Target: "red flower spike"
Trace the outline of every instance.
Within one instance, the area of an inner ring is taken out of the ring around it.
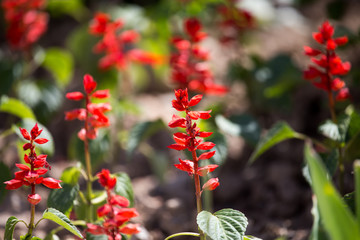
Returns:
[[[198,19],[194,18],[190,18],[186,20],[185,19],[184,27],[185,25],[185,29],[189,35],[195,37],[197,34],[201,29],[201,25]]]
[[[205,190],[209,190],[211,191],[216,189],[220,184],[218,178],[213,178],[209,179],[203,186],[202,189]]]
[[[38,194],[29,194],[27,198],[28,202],[33,205],[37,205],[41,200],[41,196]]]
[[[44,138],[40,138],[33,140],[38,144],[44,144],[48,142],[48,140]]]
[[[86,93],[89,94],[94,91],[97,85],[98,84],[94,81],[92,76],[88,74],[85,74],[83,79],[83,83],[84,87]]]
[[[57,180],[53,178],[49,177],[50,178],[45,178],[42,180],[42,184],[49,188],[53,189],[57,189],[62,188],[60,184],[61,180]]]
[[[24,138],[24,139],[28,140],[32,140],[31,139],[30,135],[27,130],[20,127],[21,128],[19,128],[21,133]]]
[[[80,92],[69,92],[71,93],[67,93],[66,96],[67,99],[77,101],[84,99],[84,95]]]

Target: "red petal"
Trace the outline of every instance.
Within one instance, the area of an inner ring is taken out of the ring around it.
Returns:
[[[19,127],[21,128],[19,128],[21,133],[24,138],[24,139],[29,140],[31,140],[30,135],[26,129]]]
[[[198,136],[203,138],[211,136],[213,133],[214,132],[200,132],[199,131]]]
[[[82,108],[78,109],[76,109],[66,112],[65,113],[65,120],[72,120],[76,119],[84,121],[86,118],[86,110]]]
[[[32,127],[31,134],[31,138],[34,139],[39,135],[41,135],[39,134],[43,131],[41,130],[39,130],[37,122],[33,128]]]
[[[118,211],[116,213],[115,219],[118,221],[124,221],[129,220],[131,218],[139,216],[139,215],[135,208],[120,208],[122,209],[118,209]]]
[[[339,46],[341,46],[347,43],[348,41],[348,37],[346,36],[342,36],[344,37],[339,37],[335,39],[334,38],[335,43]]]
[[[97,209],[97,213],[98,217],[102,217],[107,215],[108,214],[112,211],[112,208],[110,204],[105,204]]]
[[[174,166],[180,170],[187,172],[188,172],[189,175],[193,175],[194,173],[194,163],[192,161],[188,160],[184,160],[184,161],[179,158],[180,164],[174,164]]]
[[[219,165],[212,164],[210,165],[209,165],[202,167],[198,169],[198,173],[200,176],[204,176],[209,173],[214,171],[218,166]]]
[[[70,100],[74,100],[76,101],[81,100],[85,97],[84,96],[81,92],[71,92],[66,94],[66,98]]]
[[[336,49],[337,46],[334,40],[333,39],[329,39],[326,44],[326,46],[327,50],[331,50],[331,51]]]
[[[89,223],[87,223],[87,227],[86,231],[94,235],[99,235],[106,234],[106,230],[101,226]]]
[[[12,179],[12,180],[4,182],[6,185],[6,189],[8,190],[12,190],[20,188],[23,184],[24,184],[22,180],[16,179]]]
[[[38,138],[40,139],[35,139],[34,141],[39,144],[44,144],[48,142],[48,140],[44,138]]]
[[[34,171],[39,175],[44,175],[48,170],[44,168],[40,168],[40,169]]]
[[[53,178],[49,177],[50,178],[45,178],[42,180],[42,184],[49,188],[53,189],[57,189],[62,188],[60,184],[61,180],[57,180]]]
[[[110,200],[110,204],[112,205],[116,205],[122,207],[128,207],[130,204],[129,200],[126,198],[122,196],[116,195],[114,196],[112,196]]]
[[[184,25],[186,32],[191,36],[195,37],[197,33],[201,30],[201,24],[199,20],[195,18],[190,18],[185,20]]]
[[[322,53],[320,52],[322,51],[320,51],[316,49],[310,48],[312,47],[304,46],[304,51],[305,55],[312,56],[316,56]]]
[[[215,189],[219,186],[219,182],[218,178],[213,178],[209,179],[203,186],[202,189],[205,190],[213,190]]]
[[[318,43],[323,44],[324,42],[324,41],[323,37],[321,33],[313,33],[313,37]]]
[[[109,170],[107,169],[102,169],[101,172],[97,173],[96,175],[99,179],[99,183],[104,187],[109,189],[113,189],[115,187],[117,179],[115,178],[117,177],[112,177]]]
[[[129,30],[122,32],[119,37],[121,41],[122,41],[126,43],[134,43],[138,41],[139,39],[139,35],[136,31],[132,30]]]
[[[331,83],[332,90],[337,91],[341,89],[345,86],[345,82],[343,81],[339,78],[335,78]]]
[[[337,95],[336,98],[337,101],[342,101],[347,99],[351,96],[350,95],[348,88],[344,88],[340,90]]]
[[[89,94],[95,90],[96,89],[97,83],[94,81],[92,76],[88,74],[85,74],[83,80],[83,82],[84,88],[87,94]]]
[[[131,235],[135,234],[140,232],[141,228],[140,230],[140,225],[138,224],[130,224],[132,223],[128,224],[120,229],[120,232],[124,234]]]
[[[210,111],[199,111],[197,112],[201,115],[199,116],[200,118],[206,120],[204,119],[208,119],[212,116],[210,114],[212,110],[208,110]]]
[[[32,146],[33,145],[29,143],[25,143],[23,146],[23,150],[25,151],[31,148]]]
[[[323,73],[316,68],[312,66],[311,66],[306,70],[305,70],[303,75],[304,79],[310,80],[314,79],[318,77]]]
[[[212,149],[215,145],[214,143],[210,142],[203,142],[205,143],[201,143],[197,148],[197,149],[202,150],[208,150]]]
[[[198,111],[189,111],[188,114],[189,115],[191,119],[196,120],[199,118],[200,118],[200,112]]]
[[[18,168],[24,171],[30,171],[30,167],[28,165],[22,164],[15,164]]]
[[[110,97],[109,89],[105,89],[107,90],[99,90],[95,91],[92,95],[92,97],[100,99],[102,99]]]
[[[167,147],[169,148],[180,151],[185,149],[188,148],[184,145],[176,144],[172,144]]]
[[[209,159],[215,155],[216,151],[212,151],[210,152],[206,152],[201,154],[198,158],[198,160],[202,160]]]
[[[168,124],[168,126],[172,128],[179,127],[185,128],[186,127],[185,124],[186,121],[185,118],[180,117],[174,114],[172,117],[172,119]]]
[[[202,99],[203,95],[199,95],[201,94],[197,95],[191,98],[189,102],[189,107],[191,107],[197,105]]]

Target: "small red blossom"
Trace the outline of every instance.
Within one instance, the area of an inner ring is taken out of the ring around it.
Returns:
[[[115,187],[117,179],[115,178],[117,177],[111,177],[109,170],[105,169],[104,169],[96,175],[99,179],[99,183],[105,188],[108,189],[113,189]]]
[[[33,205],[37,205],[41,200],[41,196],[38,194],[29,194],[27,199],[29,203]]]
[[[209,179],[203,186],[202,189],[205,190],[211,190],[209,191],[216,189],[220,184],[218,178],[213,178]]]
[[[96,83],[91,75],[85,74],[83,78],[83,83],[85,94],[78,92],[71,92],[66,94],[66,97],[71,100],[75,100],[76,101],[84,99],[86,100],[86,108],[75,109],[70,111],[65,112],[65,120],[73,120],[78,119],[88,124],[78,132],[78,136],[81,140],[85,141],[85,139],[95,139],[97,136],[98,128],[102,128],[107,127],[111,124],[108,118],[104,113],[111,110],[111,107],[109,103],[92,103],[91,98],[103,99],[110,97],[109,89],[103,90],[96,90],[97,83]]]
[[[323,45],[324,50],[320,50],[306,46],[304,48],[305,55],[310,56],[312,61],[315,65],[310,65],[304,72],[304,78],[311,81],[313,85],[328,92],[332,95],[332,93],[337,91],[335,101],[341,101],[349,98],[349,93],[344,82],[335,76],[346,75],[350,70],[352,65],[348,62],[343,62],[335,52],[336,48],[347,43],[348,39],[346,36],[335,38],[333,38],[334,32],[334,27],[326,20],[319,28],[319,32],[313,33],[313,37],[319,44]]]

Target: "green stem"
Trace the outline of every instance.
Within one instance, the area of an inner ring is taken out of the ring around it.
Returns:
[[[179,233],[173,234],[169,236],[166,238],[164,239],[167,240],[168,240],[175,237],[182,236],[191,236],[200,237],[200,234],[199,233],[187,232],[183,232]]]
[[[355,209],[357,222],[358,224],[358,228],[360,225],[360,160],[356,160],[354,163],[354,167],[355,183]]]
[[[86,198],[88,207],[86,217],[87,222],[92,222],[94,221],[93,216],[93,206],[91,202],[92,196],[92,179],[93,181],[92,173],[91,162],[89,148],[89,142],[87,137],[89,121],[89,114],[88,105],[90,102],[89,96],[86,96],[86,108],[85,129],[84,149],[85,155],[86,171],[87,177],[86,181],[87,189]]]

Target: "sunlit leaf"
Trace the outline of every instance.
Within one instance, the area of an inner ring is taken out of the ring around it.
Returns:
[[[10,217],[9,217],[5,225],[5,229],[4,240],[13,240],[13,233],[16,225],[19,221],[20,220],[13,216],[12,216]]]
[[[118,195],[122,196],[128,199],[130,203],[130,207],[133,207],[135,202],[133,189],[132,186],[131,181],[129,177],[126,173],[120,172],[118,173],[113,174],[116,175],[117,179],[116,185],[114,189],[114,192]]]
[[[14,98],[10,98],[6,96],[2,96],[0,100],[0,112],[4,112],[15,115],[16,116],[22,119],[26,118],[35,119],[36,119],[33,112],[26,104],[19,100]]]
[[[73,203],[77,195],[79,190],[79,186],[77,185],[73,186],[69,184],[65,183],[61,183],[62,188],[58,189],[52,189],[48,197],[47,204],[48,207],[57,209],[58,210],[68,216],[69,216],[70,210],[72,209]]]

